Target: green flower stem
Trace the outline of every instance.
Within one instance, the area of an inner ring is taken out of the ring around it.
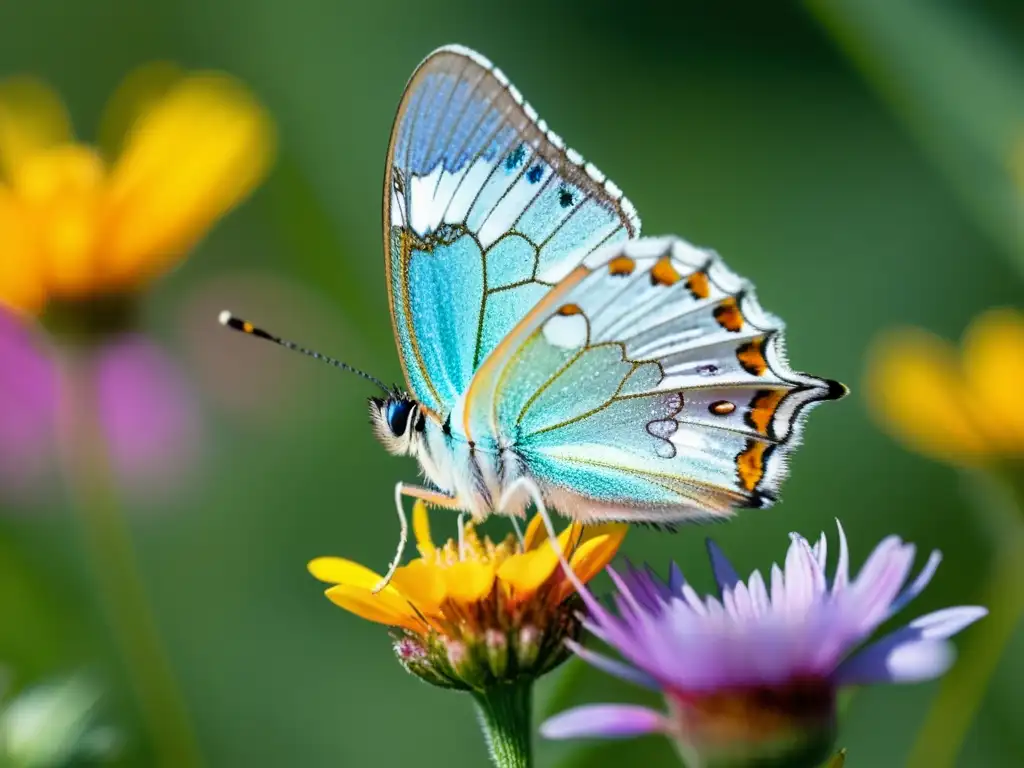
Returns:
[[[105,437],[97,416],[98,409],[90,358],[87,350],[72,350],[63,361],[61,431],[62,466],[73,505],[79,516],[86,556],[95,578],[101,601],[135,690],[145,724],[152,740],[156,764],[170,768],[193,768],[203,764],[186,710],[164,651],[148,601],[139,577],[134,549],[120,509],[105,443]]]
[[[531,743],[532,680],[521,683],[498,685],[479,691],[471,692],[477,707],[481,727],[484,733],[492,760],[498,768],[529,768],[533,765]]]
[[[945,768],[954,766],[958,755],[997,666],[1024,613],[1024,516],[1024,488],[1020,487],[1019,476],[1014,473],[1007,476],[1009,482],[1001,488],[981,488],[981,500],[1001,506],[1016,506],[1004,512],[991,573],[980,602],[990,613],[971,630],[960,658],[943,680],[922,727],[907,764],[908,768]],[[998,499],[993,491],[1000,492],[1004,498]],[[1011,494],[1013,504],[1006,503]]]

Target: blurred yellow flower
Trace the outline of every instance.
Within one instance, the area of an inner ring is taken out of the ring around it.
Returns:
[[[329,556],[310,561],[308,568],[315,578],[332,585],[325,593],[333,603],[365,619],[404,630],[395,650],[403,664],[416,674],[433,683],[453,687],[478,687],[501,680],[506,673],[537,676],[567,657],[562,640],[576,632],[574,588],[561,569],[555,550],[549,545],[540,516],[533,517],[521,543],[512,535],[497,545],[488,538],[480,539],[471,522],[466,525],[461,554],[455,540],[438,547],[431,538],[426,504],[418,500],[413,511],[413,526],[420,557],[397,570],[387,587],[375,595],[372,591],[382,576],[352,561]],[[575,522],[559,536],[559,545],[577,576],[585,583],[596,575],[614,558],[628,527],[618,523],[583,527]]]
[[[0,303],[30,314],[39,314],[50,300],[76,300],[133,292],[175,264],[222,215],[245,198],[266,174],[274,153],[275,133],[268,115],[241,83],[219,73],[182,74],[169,65],[156,64],[136,71],[113,95],[103,125],[105,151],[76,142],[61,99],[43,83],[25,76],[0,82]]]
[[[975,320],[965,334],[959,354],[951,344],[919,328],[890,331],[877,342],[868,360],[866,389],[869,405],[880,425],[916,452],[953,464],[971,466],[1024,457],[1024,408],[1021,404],[1020,389],[1024,376],[1024,314],[1012,309],[989,310]]]

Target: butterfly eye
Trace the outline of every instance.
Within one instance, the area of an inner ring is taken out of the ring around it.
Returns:
[[[388,425],[392,433],[397,437],[405,433],[410,413],[413,407],[413,403],[407,400],[394,400],[387,405],[386,416]]]

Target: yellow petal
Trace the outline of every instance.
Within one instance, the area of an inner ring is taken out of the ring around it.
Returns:
[[[435,616],[441,613],[441,606],[446,594],[446,580],[440,567],[420,560],[416,560],[396,570],[390,584],[406,597],[418,609],[426,615]]]
[[[435,547],[431,536],[428,507],[424,501],[418,499],[414,505],[412,526],[418,550],[422,558],[433,558],[435,551]]]
[[[570,565],[580,581],[586,584],[597,575],[609,564],[616,554],[628,530],[628,525],[623,523],[609,523],[587,527],[584,539],[574,552],[570,560]],[[566,578],[559,586],[552,599],[554,603],[559,603],[566,599],[575,591],[575,586]]]
[[[363,565],[343,558],[333,557],[319,557],[309,562],[307,568],[314,577],[321,581],[332,584],[346,584],[357,587],[372,590],[379,584],[383,577]],[[398,593],[392,582],[382,592],[390,592],[397,595]]]
[[[548,544],[546,536],[540,540],[543,544],[535,544],[525,552],[511,557],[503,562],[498,572],[499,578],[511,587],[516,599],[526,599],[540,588],[560,566],[555,550]],[[558,543],[566,559],[577,546],[586,528],[578,523],[573,523],[559,534]],[[534,520],[540,519],[538,515]]]
[[[458,603],[465,604],[477,602],[488,596],[491,591],[495,577],[495,570],[493,564],[476,561],[462,561],[453,564],[443,569],[445,580],[446,597]]]
[[[1024,453],[1024,408],[1021,403],[1020,391],[1024,377],[1024,315],[1012,309],[997,309],[985,313],[972,324],[965,336],[963,354],[963,368],[970,383],[974,400],[972,404],[977,420],[983,425],[986,435],[1002,450],[1014,453]]]
[[[955,351],[944,341],[924,331],[909,329],[890,333],[878,342],[869,358],[865,390],[870,408],[879,424],[911,448],[925,455],[958,464],[973,464],[984,458],[990,449],[970,414],[970,398]]]
[[[101,203],[105,179],[105,169],[101,159],[91,148],[74,144],[61,144],[27,155],[17,166],[11,175],[12,188],[23,203],[23,214],[31,219],[35,234],[34,256],[49,293],[66,298],[78,298],[103,291],[104,287],[97,260],[98,245],[102,230]]]
[[[547,533],[544,526],[542,517],[535,514],[528,524],[524,537],[524,545],[523,547],[525,551],[530,551],[537,548],[546,538]]]
[[[9,178],[14,168],[28,156],[57,144],[70,142],[72,136],[70,123],[65,109],[59,97],[44,83],[29,77],[15,77],[0,83],[0,169]]]
[[[34,315],[41,312],[46,301],[43,267],[36,255],[31,226],[23,205],[6,187],[0,185],[0,255],[0,303],[19,312]]]
[[[585,583],[602,571],[615,556],[628,530],[628,525],[623,523],[610,523],[593,526],[588,526],[582,542],[572,554],[570,565],[581,581]]]
[[[99,144],[106,158],[112,160],[120,154],[125,139],[131,132],[132,127],[139,118],[148,112],[176,86],[186,76],[181,68],[170,62],[152,62],[136,69],[125,78],[108,101],[100,122],[99,135]]]
[[[399,598],[384,592],[375,595],[370,590],[344,584],[328,588],[325,594],[335,604],[365,619],[390,626],[401,627],[420,632],[424,626],[410,606]]]
[[[267,172],[274,152],[275,136],[270,118],[250,93],[233,79],[217,73],[185,77],[134,123],[111,175],[109,214],[114,222],[107,251],[109,271],[117,278],[133,284],[165,268],[197,242],[217,219],[247,196]]]
[[[559,565],[558,559],[553,549],[549,545],[507,558],[501,565],[498,571],[498,576],[500,580],[511,587],[513,597],[518,600],[526,599],[537,591],[551,576]]]

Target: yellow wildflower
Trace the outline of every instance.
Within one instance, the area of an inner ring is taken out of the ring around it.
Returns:
[[[413,513],[413,526],[420,557],[397,570],[388,586],[375,595],[372,591],[382,577],[361,565],[341,558],[323,557],[309,562],[309,570],[317,579],[333,585],[325,591],[329,600],[360,617],[399,629],[394,650],[407,669],[430,682],[447,687],[478,689],[500,682],[540,676],[568,657],[562,641],[578,634],[577,604],[574,588],[561,569],[557,555],[547,540],[540,516],[532,518],[521,544],[512,534],[499,544],[478,536],[470,522],[465,528],[462,552],[452,539],[438,548],[431,538],[426,504],[418,500]],[[560,535],[558,543],[580,581],[588,582],[610,562],[626,534],[625,524],[610,524],[584,527],[575,522]]]
[[[0,303],[29,314],[40,314],[50,301],[75,301],[133,293],[175,264],[223,214],[244,199],[266,173],[273,155],[274,131],[269,117],[246,89],[230,77],[216,73],[182,74],[168,65],[151,65],[130,76],[112,98],[103,126],[108,146],[104,151],[75,141],[67,114],[58,96],[42,82],[24,76],[0,82]]]
[[[880,424],[914,451],[953,464],[971,466],[993,464],[1024,457],[1024,414],[1019,395],[1020,382],[1024,379],[1024,315],[1013,309],[990,310],[975,320],[965,334],[960,353],[944,340],[917,328],[890,332],[877,343],[869,361],[866,386],[870,405]]]

